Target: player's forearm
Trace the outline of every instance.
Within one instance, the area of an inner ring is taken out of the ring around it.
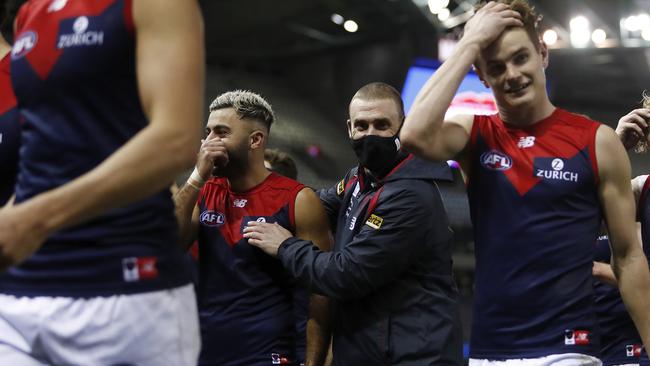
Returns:
[[[626,306],[646,347],[650,346],[650,313],[647,311],[650,307],[650,274],[647,261],[641,249],[637,248],[631,253],[626,255],[613,258],[614,262],[612,266],[617,278],[620,292]]]
[[[460,85],[479,53],[480,49],[477,43],[469,40],[461,39],[452,56],[444,62],[431,78],[427,81],[418,94],[405,120],[400,136],[405,147],[411,151],[418,153],[431,152],[433,147],[437,146],[436,140],[443,123],[445,114],[455,95]]]
[[[325,361],[329,347],[330,333],[331,335],[330,324],[329,299],[320,295],[312,294],[310,298],[310,315],[307,324],[306,366],[323,366]]]
[[[196,128],[192,126],[182,126],[182,128],[162,128],[149,125],[97,167],[67,184],[42,194],[26,202],[41,222],[37,223],[49,233],[65,228],[114,208],[122,206],[151,195],[168,187],[175,177],[194,163],[196,152],[194,146],[199,136],[198,123]]]
[[[189,247],[194,238],[192,227],[192,215],[199,193],[199,189],[187,183],[185,183],[174,196],[175,211],[179,226],[180,241],[181,245],[185,248]]]

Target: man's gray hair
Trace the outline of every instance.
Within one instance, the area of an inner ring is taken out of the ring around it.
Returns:
[[[209,110],[212,112],[220,109],[233,108],[240,118],[247,118],[256,119],[263,122],[269,130],[275,119],[274,113],[270,104],[260,95],[250,91],[244,90],[234,90],[219,95],[210,105]]]

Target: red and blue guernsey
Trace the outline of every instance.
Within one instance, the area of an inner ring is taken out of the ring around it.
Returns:
[[[233,193],[226,178],[214,178],[208,181],[201,191],[198,201],[200,210],[199,247],[200,268],[198,298],[202,341],[201,365],[248,366],[284,364],[298,365],[304,356],[306,315],[305,292],[298,288],[278,260],[267,255],[243,239],[243,229],[248,221],[276,223],[295,233],[294,207],[297,194],[305,186],[291,179],[272,173],[261,184],[245,192]]]
[[[650,363],[647,354],[644,350],[641,338],[623,302],[619,291],[617,287],[594,279],[595,299],[601,334],[601,358],[604,366],[639,364],[646,366]],[[595,261],[606,263],[610,263],[611,253],[608,236],[600,236],[596,242]]]
[[[17,18],[17,32],[11,56],[11,76],[23,124],[16,201],[21,202],[41,193],[67,183],[97,166],[148,124],[140,102],[135,72],[135,39],[131,0],[31,0],[22,7]],[[84,297],[145,292],[181,286],[190,283],[188,264],[178,243],[178,230],[169,189],[165,190],[127,206],[105,213],[51,236],[32,257],[0,278],[1,292],[18,296],[57,296]]]
[[[8,54],[0,60],[0,206],[4,205],[14,193],[14,188],[16,181],[18,166],[18,153],[20,145],[20,126],[18,114],[16,106],[16,101],[11,84],[10,73],[10,55]]]
[[[552,354],[577,353],[597,356],[600,348],[598,330],[593,297],[592,266],[594,247],[602,216],[597,194],[598,174],[595,153],[595,138],[599,123],[561,109],[556,109],[550,116],[528,127],[518,127],[505,124],[497,115],[475,117],[471,135],[471,170],[468,191],[475,238],[476,263],[474,312],[470,351],[471,358],[497,360],[541,357]]]

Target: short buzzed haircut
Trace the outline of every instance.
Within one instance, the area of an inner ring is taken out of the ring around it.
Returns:
[[[275,116],[271,106],[265,99],[258,94],[247,90],[233,90],[220,95],[210,104],[209,111],[213,112],[220,109],[233,108],[237,114],[241,119],[246,118],[257,120],[261,122],[270,130],[271,126],[275,119]]]
[[[404,107],[402,99],[400,94],[395,88],[388,84],[381,82],[373,82],[362,87],[356,92],[352,99],[358,98],[366,100],[385,99],[389,99],[393,100],[398,107],[399,115],[400,119],[404,117]]]

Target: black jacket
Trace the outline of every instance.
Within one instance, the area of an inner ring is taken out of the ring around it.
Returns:
[[[338,185],[319,194],[335,230],[336,243],[333,252],[322,252],[308,241],[290,238],[281,245],[278,255],[284,265],[292,274],[313,291],[330,297],[334,301],[332,314],[334,366],[361,365],[462,365],[462,338],[457,306],[457,291],[452,275],[451,245],[452,237],[445,212],[435,180],[451,180],[451,173],[447,164],[426,162],[410,155],[380,182],[352,169]]]

